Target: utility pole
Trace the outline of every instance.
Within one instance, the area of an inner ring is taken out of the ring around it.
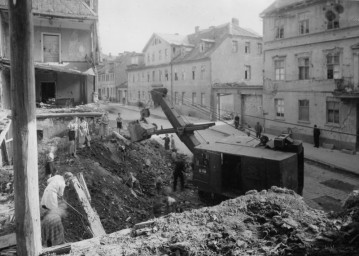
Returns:
[[[24,256],[38,256],[42,249],[41,244],[40,212],[39,205],[38,174],[38,165],[36,123],[35,90],[34,64],[33,61],[33,42],[34,38],[33,33],[32,0],[8,0],[10,21],[11,82],[12,114],[13,125],[14,175],[15,201],[16,234],[17,242],[17,255]]]

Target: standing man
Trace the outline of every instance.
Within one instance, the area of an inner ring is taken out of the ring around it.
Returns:
[[[320,130],[321,129],[317,128],[317,125],[314,125],[313,133],[314,141],[314,147],[319,148],[319,144]]]
[[[122,122],[121,113],[118,113],[118,117],[116,119],[118,131],[120,134],[120,132],[122,128]]]
[[[102,116],[100,122],[100,132],[101,140],[105,137],[109,136],[108,135],[108,131],[109,121],[108,112],[106,111]]]
[[[68,125],[68,135],[70,144],[69,148],[69,152],[70,156],[72,156],[76,157],[76,144],[78,129],[78,121],[77,117],[74,117],[70,123]]]
[[[184,175],[183,173],[185,169],[185,164],[184,160],[177,157],[175,164],[174,175],[173,191],[176,191],[178,177],[180,179],[181,187],[182,192],[184,189]]]
[[[262,131],[262,127],[260,123],[258,121],[257,124],[255,126],[256,138],[260,138],[261,136]]]
[[[240,119],[237,113],[235,117],[234,116],[234,121],[235,129],[238,129],[239,127]]]
[[[174,141],[174,136],[175,135],[171,134],[171,147],[172,151],[176,151],[175,140]]]
[[[168,134],[166,134],[164,138],[161,138],[164,140],[164,144],[165,150],[169,150],[170,148],[169,147],[170,141],[170,137],[169,139]]]

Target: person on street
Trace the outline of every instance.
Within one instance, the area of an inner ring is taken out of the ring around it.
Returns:
[[[121,113],[118,113],[118,117],[116,119],[118,131],[120,134],[120,132],[122,128],[122,122]]]
[[[59,199],[62,200],[64,191],[66,184],[66,183],[72,176],[72,174],[68,172],[63,175],[65,176],[58,175],[56,169],[52,177],[47,180],[48,185],[47,186],[44,191],[43,195],[41,199],[41,207],[44,209],[48,210],[52,210],[58,208],[58,203]]]
[[[102,116],[100,122],[100,136],[102,140],[103,138],[108,136],[108,129],[109,123],[108,112],[106,111]]]
[[[314,125],[313,133],[314,141],[314,147],[319,148],[319,144],[320,130],[317,126],[318,125]]]
[[[69,148],[69,152],[70,156],[72,156],[76,157],[76,144],[78,129],[78,121],[77,117],[74,117],[68,125],[68,135],[70,144]]]
[[[119,158],[123,160],[121,161],[125,161],[127,154],[127,149],[125,145],[123,143],[123,145],[119,143],[118,142],[118,146]]]
[[[238,129],[239,127],[240,119],[237,113],[235,117],[234,116],[234,121],[235,129]]]
[[[169,150],[170,149],[169,147],[170,141],[170,139],[167,133],[164,138],[161,138],[164,140],[164,144],[165,150]]]
[[[79,147],[82,148],[86,146],[90,147],[90,140],[89,127],[87,121],[86,122],[85,118],[82,117],[80,118],[79,133]]]
[[[262,129],[263,129],[260,123],[258,121],[257,124],[255,126],[256,138],[260,138],[261,137]]]
[[[174,136],[175,135],[171,134],[171,147],[172,151],[175,151],[176,149]]]
[[[175,162],[174,176],[173,174],[174,180],[173,187],[173,191],[176,191],[178,177],[180,179],[181,189],[183,192],[184,188],[184,175],[183,173],[185,169],[185,164],[184,160],[178,157],[177,158]]]

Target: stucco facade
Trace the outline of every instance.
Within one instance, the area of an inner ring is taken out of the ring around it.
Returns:
[[[287,9],[274,8],[264,11],[264,73],[263,106],[265,113],[265,128],[267,132],[277,134],[283,131],[291,131],[294,137],[309,142],[313,142],[313,127],[315,123],[321,130],[321,143],[328,143],[333,144],[338,148],[354,149],[358,146],[357,133],[359,126],[358,99],[355,92],[358,88],[359,83],[358,76],[359,68],[358,56],[352,46],[359,44],[359,23],[357,14],[359,13],[359,2],[351,1],[297,1],[295,6],[282,5]],[[343,98],[340,92],[345,87],[353,92],[351,96]]]
[[[244,116],[246,113],[242,111],[252,109],[252,104],[261,104],[261,91],[263,82],[262,41],[261,37],[238,26],[238,21],[234,18],[232,22],[202,30],[195,28],[195,33],[185,36],[178,35],[154,34],[144,48],[145,66],[129,67],[128,72],[129,94],[129,103],[134,104],[141,102],[147,105],[151,105],[149,90],[158,87],[166,87],[169,92],[168,96],[176,108],[183,114],[216,120],[228,112],[236,112]],[[221,104],[220,97],[231,93],[233,101],[226,101],[225,105]],[[252,110],[251,114],[262,118],[262,110],[255,113]],[[245,95],[257,97],[257,100],[247,100]],[[254,120],[246,118],[251,125]]]

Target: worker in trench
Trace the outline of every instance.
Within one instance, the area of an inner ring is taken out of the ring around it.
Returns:
[[[49,179],[55,171],[54,161],[55,155],[55,147],[51,147],[47,155],[46,156],[45,171],[45,175],[46,179]]]
[[[180,179],[181,191],[185,190],[184,189],[184,173],[186,166],[185,161],[179,154],[175,154],[177,155],[173,157],[175,162],[175,166],[173,176],[173,191],[176,191],[177,187],[177,180]]]
[[[78,118],[76,117],[74,117],[68,125],[68,130],[69,144],[69,155],[72,156],[76,157],[76,144],[78,132]]]
[[[153,205],[153,213],[156,218],[170,213],[173,212],[177,212],[177,200],[170,196],[171,192],[169,191],[171,191],[170,187],[166,187],[162,188],[161,186],[161,196],[160,194],[161,199],[160,200],[156,199]]]
[[[66,215],[66,205],[64,200],[63,202],[63,196],[64,190],[73,175],[68,172],[63,175],[65,176],[58,175],[55,169],[52,177],[47,180],[48,184],[43,194],[41,201],[41,226],[42,246],[49,247],[61,244],[65,242],[64,235],[64,229],[62,224],[62,220]]]

